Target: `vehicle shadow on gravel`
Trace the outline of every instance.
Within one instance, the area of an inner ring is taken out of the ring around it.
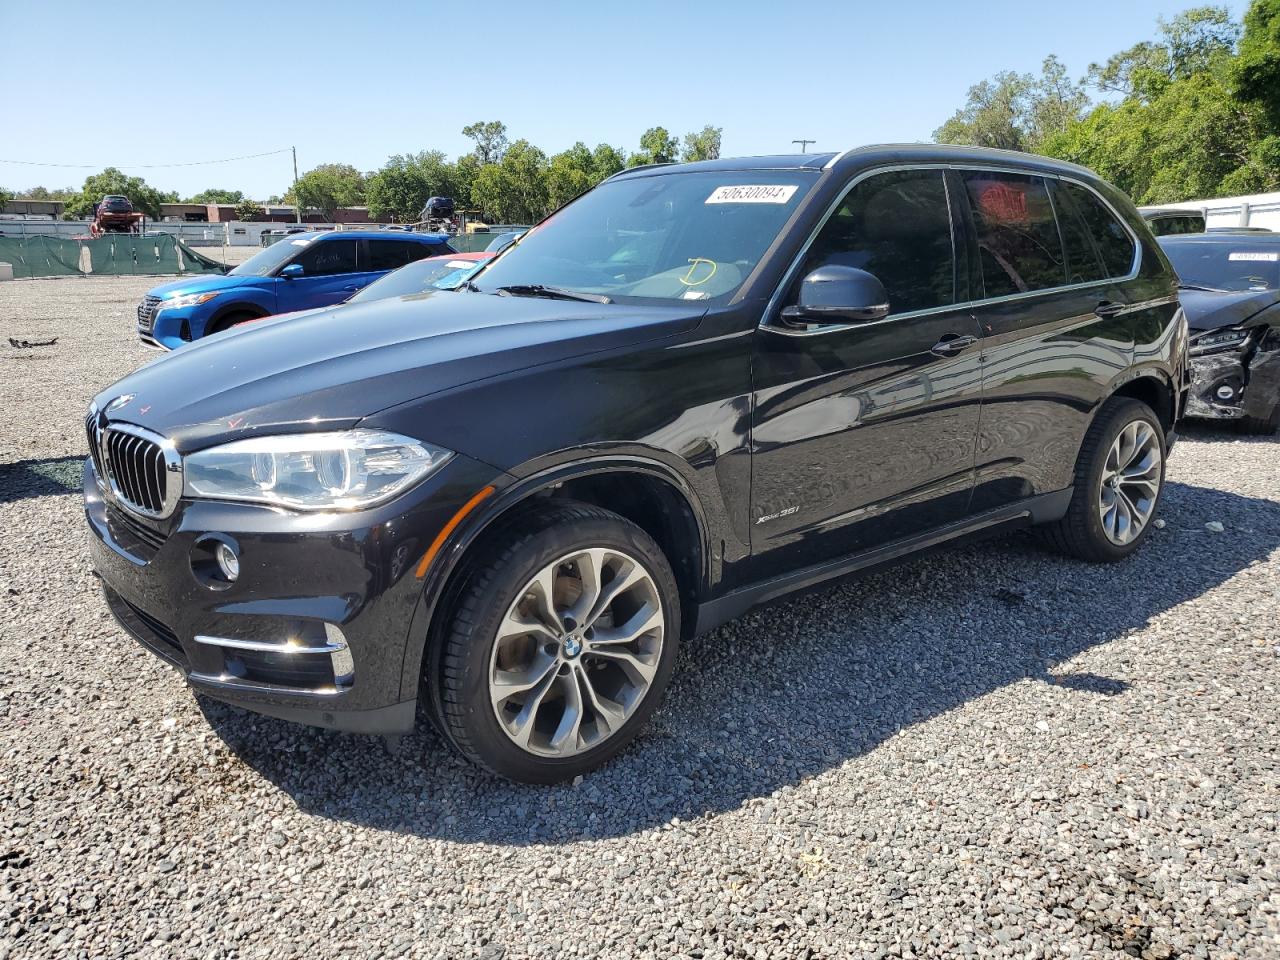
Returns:
[[[1211,590],[1280,547],[1280,504],[1202,487],[1169,482],[1162,511],[1166,523],[1135,556],[1116,566],[1094,566],[1053,555],[1026,532],[943,551],[862,580],[840,584],[749,613],[683,649],[665,706],[639,740],[614,761],[576,786],[527,787],[496,780],[457,758],[434,731],[423,729],[392,750],[376,739],[302,728],[203,700],[201,705],[214,729],[241,758],[314,815],[408,834],[469,842],[520,844],[565,842],[630,834],[671,821],[728,811],[869,753],[901,729],[930,719],[1012,683],[1050,682],[1080,698],[1132,696],[1122,680],[1074,671],[1064,663],[1083,651],[1126,635],[1168,609]],[[1224,524],[1224,534],[1204,529],[1210,519]]]
[[[37,459],[0,464],[0,504],[48,496],[56,496],[79,492],[82,484],[84,456]]]

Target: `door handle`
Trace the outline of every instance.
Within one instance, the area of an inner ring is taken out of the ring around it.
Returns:
[[[930,352],[941,357],[949,357],[957,355],[964,350],[977,343],[977,337],[970,335],[947,334],[930,348]]]
[[[1115,316],[1127,309],[1125,304],[1105,300],[1098,303],[1093,312],[1099,317],[1104,318]]]

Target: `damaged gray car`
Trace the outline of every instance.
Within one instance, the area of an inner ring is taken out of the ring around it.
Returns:
[[[1188,321],[1193,379],[1185,413],[1189,417],[1234,422],[1243,433],[1271,434],[1280,428],[1280,235],[1202,234],[1159,237],[1159,242],[1181,279],[1180,299]]]

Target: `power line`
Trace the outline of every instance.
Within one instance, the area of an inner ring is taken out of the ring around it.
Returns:
[[[248,155],[212,160],[159,164],[72,164],[0,159],[0,163],[28,166],[59,168],[92,169],[102,169],[106,166],[114,166],[120,169],[154,169],[187,167],[225,163],[271,156],[290,152],[291,148],[282,149]]]

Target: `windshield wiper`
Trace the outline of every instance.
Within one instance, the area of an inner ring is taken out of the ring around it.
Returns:
[[[1186,290],[1212,292],[1227,292],[1222,289],[1199,284],[1180,282],[1177,288]]]
[[[595,294],[575,291],[539,284],[515,284],[496,288],[496,294],[503,296],[524,296],[598,303],[603,304],[613,303],[610,297],[600,294]]]

